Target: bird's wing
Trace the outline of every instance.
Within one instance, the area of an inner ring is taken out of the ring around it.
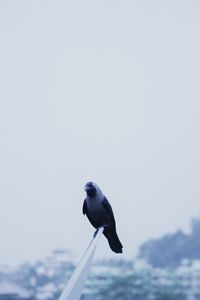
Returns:
[[[96,228],[100,227],[98,225],[98,224],[95,223],[95,222],[90,216],[88,212],[87,203],[85,198],[83,205],[82,211],[85,216],[85,213],[88,218],[91,224]]]
[[[86,200],[84,200],[83,207],[82,206],[82,211],[84,215],[86,214],[87,216],[87,204]]]
[[[111,205],[110,204],[105,196],[104,195],[103,204],[104,206],[107,211],[111,217],[113,222],[114,222],[115,225],[115,220]]]

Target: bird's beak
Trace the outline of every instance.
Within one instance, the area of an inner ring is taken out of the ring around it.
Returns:
[[[84,190],[87,192],[89,189],[89,187],[87,186],[85,186]]]

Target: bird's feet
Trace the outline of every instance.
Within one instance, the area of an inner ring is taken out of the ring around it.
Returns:
[[[99,229],[98,227],[94,233],[93,238],[95,238],[99,230]]]
[[[103,227],[105,230],[106,227],[110,227],[110,225],[108,224],[106,224],[96,229],[96,231],[94,233],[93,238],[95,238],[99,230],[99,229]]]

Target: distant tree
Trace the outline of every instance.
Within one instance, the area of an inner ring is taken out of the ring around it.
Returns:
[[[146,242],[140,247],[138,257],[144,259],[156,267],[163,267],[176,266],[180,264],[183,259],[200,259],[200,219],[193,219],[191,222],[191,234],[186,234],[179,230],[173,234],[168,234],[158,239],[153,239]]]

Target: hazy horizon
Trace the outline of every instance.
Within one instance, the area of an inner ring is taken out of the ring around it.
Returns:
[[[139,245],[148,239],[181,229],[187,229],[191,218],[199,215],[200,143],[199,139],[200,115],[200,63],[199,18],[200,2],[196,1],[104,1],[11,1],[0,2],[0,77],[1,81],[0,98],[0,205],[0,234],[1,238],[0,263],[14,264],[47,256],[54,249],[62,247],[72,250],[78,257],[82,255],[94,231],[86,217],[82,215],[82,206],[85,195],[84,184],[88,181],[96,182],[110,201],[115,214],[118,234],[124,246],[124,253],[120,256],[111,252],[103,237],[96,252],[98,257],[130,258],[134,256]]]

